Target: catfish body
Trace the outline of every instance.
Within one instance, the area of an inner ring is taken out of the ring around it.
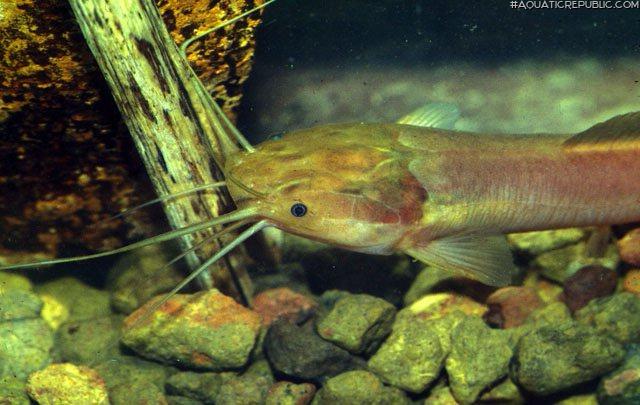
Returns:
[[[258,216],[283,230],[357,251],[382,254],[404,252],[426,263],[448,269],[493,285],[508,283],[514,270],[511,255],[502,233],[580,226],[615,224],[640,220],[640,113],[630,113],[612,119],[576,135],[537,134],[527,135],[499,135],[468,133],[407,124],[343,124],[323,126],[291,133],[280,140],[262,143],[254,153],[242,153],[232,157],[226,171],[256,193],[251,194],[230,185],[230,191],[239,206],[255,207]],[[292,215],[295,204],[304,205],[306,216]]]

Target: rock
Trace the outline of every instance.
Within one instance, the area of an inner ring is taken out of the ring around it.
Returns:
[[[634,295],[630,293],[625,292],[606,297],[593,300],[585,307],[575,313],[575,318],[580,322],[595,328],[598,332],[606,334],[624,344],[629,343],[636,343],[640,342],[640,297]]]
[[[316,387],[312,384],[307,383],[295,384],[290,382],[282,381],[283,382],[278,382],[271,386],[267,394],[265,405],[306,405],[311,402],[316,392]]]
[[[108,396],[105,383],[96,371],[84,366],[77,366],[69,363],[51,364],[45,369],[35,372],[29,376],[27,384],[27,391],[30,397],[39,404],[109,404]]]
[[[413,314],[409,316],[404,308],[404,316],[399,313],[391,334],[378,350],[368,361],[369,369],[389,384],[414,393],[419,393],[425,390],[439,375],[445,358],[449,351],[450,345],[450,332],[455,324],[461,320],[462,316],[459,312],[450,314],[441,318],[425,319]]]
[[[271,371],[267,362],[263,360],[253,364],[243,373],[237,376],[233,376],[221,386],[215,401],[215,405],[234,405],[238,404],[255,405],[261,405],[265,403],[267,393],[274,381]]]
[[[262,317],[263,326],[267,327],[274,321],[278,319],[284,319],[298,324],[305,321],[314,314],[317,304],[314,300],[302,294],[292,291],[291,289],[282,287],[267,290],[255,295],[253,303],[253,310]]]
[[[586,238],[586,231],[581,228],[569,228],[567,229],[540,231],[527,232],[511,234],[507,235],[507,239],[517,250],[526,252],[532,255],[538,255],[545,252],[562,248],[572,244],[575,244]]]
[[[541,308],[534,310],[525,321],[526,324],[531,324],[538,328],[542,326],[563,324],[572,320],[571,314],[567,306],[562,302],[553,302]]]
[[[41,299],[35,294],[27,290],[18,290],[0,290],[0,322],[13,321],[19,321],[25,319],[39,318],[43,304]]]
[[[204,403],[203,402],[193,399],[187,397],[177,396],[172,396],[170,395],[165,397],[167,401],[168,405],[201,405]]]
[[[0,404],[7,405],[30,405],[31,402],[26,392],[26,382],[16,377],[10,376],[7,376],[0,378]]]
[[[561,325],[544,326],[523,336],[516,347],[514,358],[511,364],[511,376],[520,386],[537,395],[546,395],[563,390],[578,384],[589,381],[610,371],[614,368],[623,360],[625,352],[620,343],[610,337],[598,334],[591,329],[577,323],[572,322]]]
[[[264,343],[264,351],[270,363],[274,370],[287,376],[308,381],[320,381],[325,377],[334,376],[342,372],[363,366],[358,360],[345,350],[322,339],[309,327],[303,327],[284,321],[276,321],[271,326],[266,335]]]
[[[109,389],[109,397],[111,405],[126,405],[137,404],[144,405],[148,404],[161,405],[167,405],[168,401],[164,394],[164,391],[156,385],[150,382],[137,380],[139,381],[122,383],[114,386]]]
[[[8,376],[15,376],[19,378],[25,378],[31,373],[47,366],[51,362],[50,351],[53,346],[53,333],[45,321],[39,318],[0,322],[0,377]]]
[[[566,279],[585,266],[596,265],[608,268],[612,270],[616,269],[619,262],[619,256],[615,245],[609,245],[605,252],[604,257],[592,257],[586,254],[587,245],[586,241],[581,243],[550,251],[537,256],[533,263],[542,269],[542,275],[550,279],[559,283],[563,283]]]
[[[625,262],[632,265],[636,266],[640,266],[640,228],[636,228],[628,233],[617,242],[617,246],[619,250],[621,259]]]
[[[623,282],[623,290],[635,294],[636,296],[640,296],[640,269],[632,269],[627,272],[624,277]]]
[[[591,265],[582,268],[564,281],[563,293],[561,298],[567,305],[569,309],[573,312],[585,306],[590,301],[595,298],[604,297],[613,294],[617,286],[617,273],[611,269],[597,265]]]
[[[238,304],[232,299],[215,290],[211,290],[191,295],[178,294],[171,298],[152,314],[140,322],[136,319],[144,316],[160,297],[151,301],[125,319],[125,331],[121,342],[145,357],[171,364],[175,363],[204,369],[221,370],[239,368],[246,364],[257,340],[261,324],[260,317],[254,312]]]
[[[507,329],[520,326],[533,311],[544,304],[536,292],[536,291],[529,287],[505,287],[497,290],[487,298],[486,304],[489,306],[489,311],[482,316],[488,324],[495,327]]]
[[[514,405],[520,404],[524,404],[525,400],[518,387],[510,378],[507,378],[480,396],[480,402],[498,403]]]
[[[171,254],[166,251],[166,247],[159,245],[151,245],[125,255],[117,261],[110,271],[107,283],[107,287],[111,292],[110,300],[113,308],[122,313],[129,314],[157,295],[167,292],[184,279],[184,275],[173,266],[165,267],[171,259]]]
[[[109,316],[111,312],[108,293],[85,284],[75,278],[69,277],[62,277],[35,287],[36,292],[44,302],[42,313],[43,319],[55,330],[63,323],[67,321],[91,319],[98,317]]]
[[[11,290],[19,290],[30,291],[34,288],[31,282],[28,278],[21,274],[10,271],[0,271],[0,293]]]
[[[426,295],[401,311],[398,316],[410,315],[408,316],[418,315],[423,319],[433,319],[444,316],[452,312],[459,311],[463,312],[464,314],[481,316],[489,310],[487,306],[477,302],[468,297],[461,295],[449,293],[437,293]]]
[[[529,287],[536,291],[541,300],[546,304],[559,301],[560,294],[562,293],[562,287],[554,282],[552,282],[539,275],[539,272],[529,271],[523,283],[523,286]]]
[[[85,365],[94,364],[116,357],[120,355],[119,340],[121,335],[120,328],[122,324],[123,316],[112,315],[88,320],[70,321],[61,325],[56,334],[56,348],[59,361]]]
[[[599,384],[597,394],[599,404],[606,405],[629,404],[636,404],[640,403],[640,345],[634,344],[629,348],[626,359],[622,365],[607,375],[602,378]]]
[[[315,405],[338,405],[361,404],[377,405],[396,404],[411,404],[409,400],[401,391],[391,387],[385,387],[377,377],[369,372],[361,370],[343,373],[328,380],[324,386],[318,392],[312,403]]]
[[[166,386],[167,392],[173,395],[177,395],[211,403],[215,401],[219,393],[222,386],[237,375],[233,372],[202,372],[202,373],[186,371],[174,374],[167,379]]]
[[[390,333],[396,310],[393,305],[382,299],[363,294],[356,294],[347,296],[337,301],[331,310],[318,322],[317,327],[318,334],[322,337],[353,353],[369,353],[375,350],[386,336]]]
[[[580,394],[578,395],[574,395],[556,402],[555,405],[598,405],[598,402],[594,394]]]
[[[453,396],[449,386],[443,381],[441,381],[432,388],[429,393],[428,397],[424,400],[423,405],[457,405],[459,404]]]
[[[110,392],[116,388],[122,390],[128,385],[133,386],[146,386],[142,383],[152,383],[160,389],[164,389],[165,383],[170,375],[176,372],[176,370],[158,363],[148,361],[130,356],[121,356],[117,358],[107,360],[97,365],[95,368],[105,382],[107,388]]]
[[[432,292],[443,283],[456,277],[449,271],[429,266],[422,269],[418,274],[403,298],[405,306],[407,306],[418,300],[423,296]]]
[[[513,353],[509,344],[509,334],[503,331],[491,329],[478,317],[468,316],[457,325],[452,334],[451,341],[451,351],[446,359],[445,366],[449,379],[449,384],[454,397],[462,404],[471,404],[475,402],[480,393],[492,384],[507,375],[509,362]]]

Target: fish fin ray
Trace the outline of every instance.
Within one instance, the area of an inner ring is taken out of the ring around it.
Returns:
[[[458,109],[454,104],[444,103],[429,103],[404,116],[397,121],[397,123],[401,124],[425,127],[445,129],[453,129],[460,116],[460,113]]]
[[[470,278],[491,286],[502,286],[510,284],[518,271],[513,262],[513,257],[507,243],[506,238],[502,235],[490,235],[469,233],[455,235],[432,241],[427,246],[407,249],[405,253],[426,264]]]
[[[616,116],[606,121],[597,124],[584,131],[573,136],[564,141],[563,145],[568,148],[595,147],[611,147],[613,142],[625,143],[628,142],[640,142],[640,111],[638,112],[633,112]]]

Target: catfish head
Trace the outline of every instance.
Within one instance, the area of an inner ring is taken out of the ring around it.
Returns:
[[[240,209],[248,208],[254,211],[256,216],[285,231],[319,241],[366,253],[390,254],[408,229],[421,219],[426,192],[408,171],[405,153],[396,147],[392,127],[367,124],[338,124],[318,127],[290,133],[281,139],[263,142],[252,152],[242,152],[229,157],[225,169],[229,191]]]

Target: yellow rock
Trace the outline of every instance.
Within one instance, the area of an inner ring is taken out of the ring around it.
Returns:
[[[41,294],[40,297],[43,302],[43,306],[41,316],[53,330],[57,330],[61,324],[68,320],[70,315],[69,309],[61,302],[57,300],[54,296],[47,294]]]
[[[34,372],[29,376],[27,384],[27,393],[40,405],[66,404],[78,404],[107,405],[109,401],[105,383],[96,371],[87,367],[75,365],[68,363],[53,364],[42,370]]]

